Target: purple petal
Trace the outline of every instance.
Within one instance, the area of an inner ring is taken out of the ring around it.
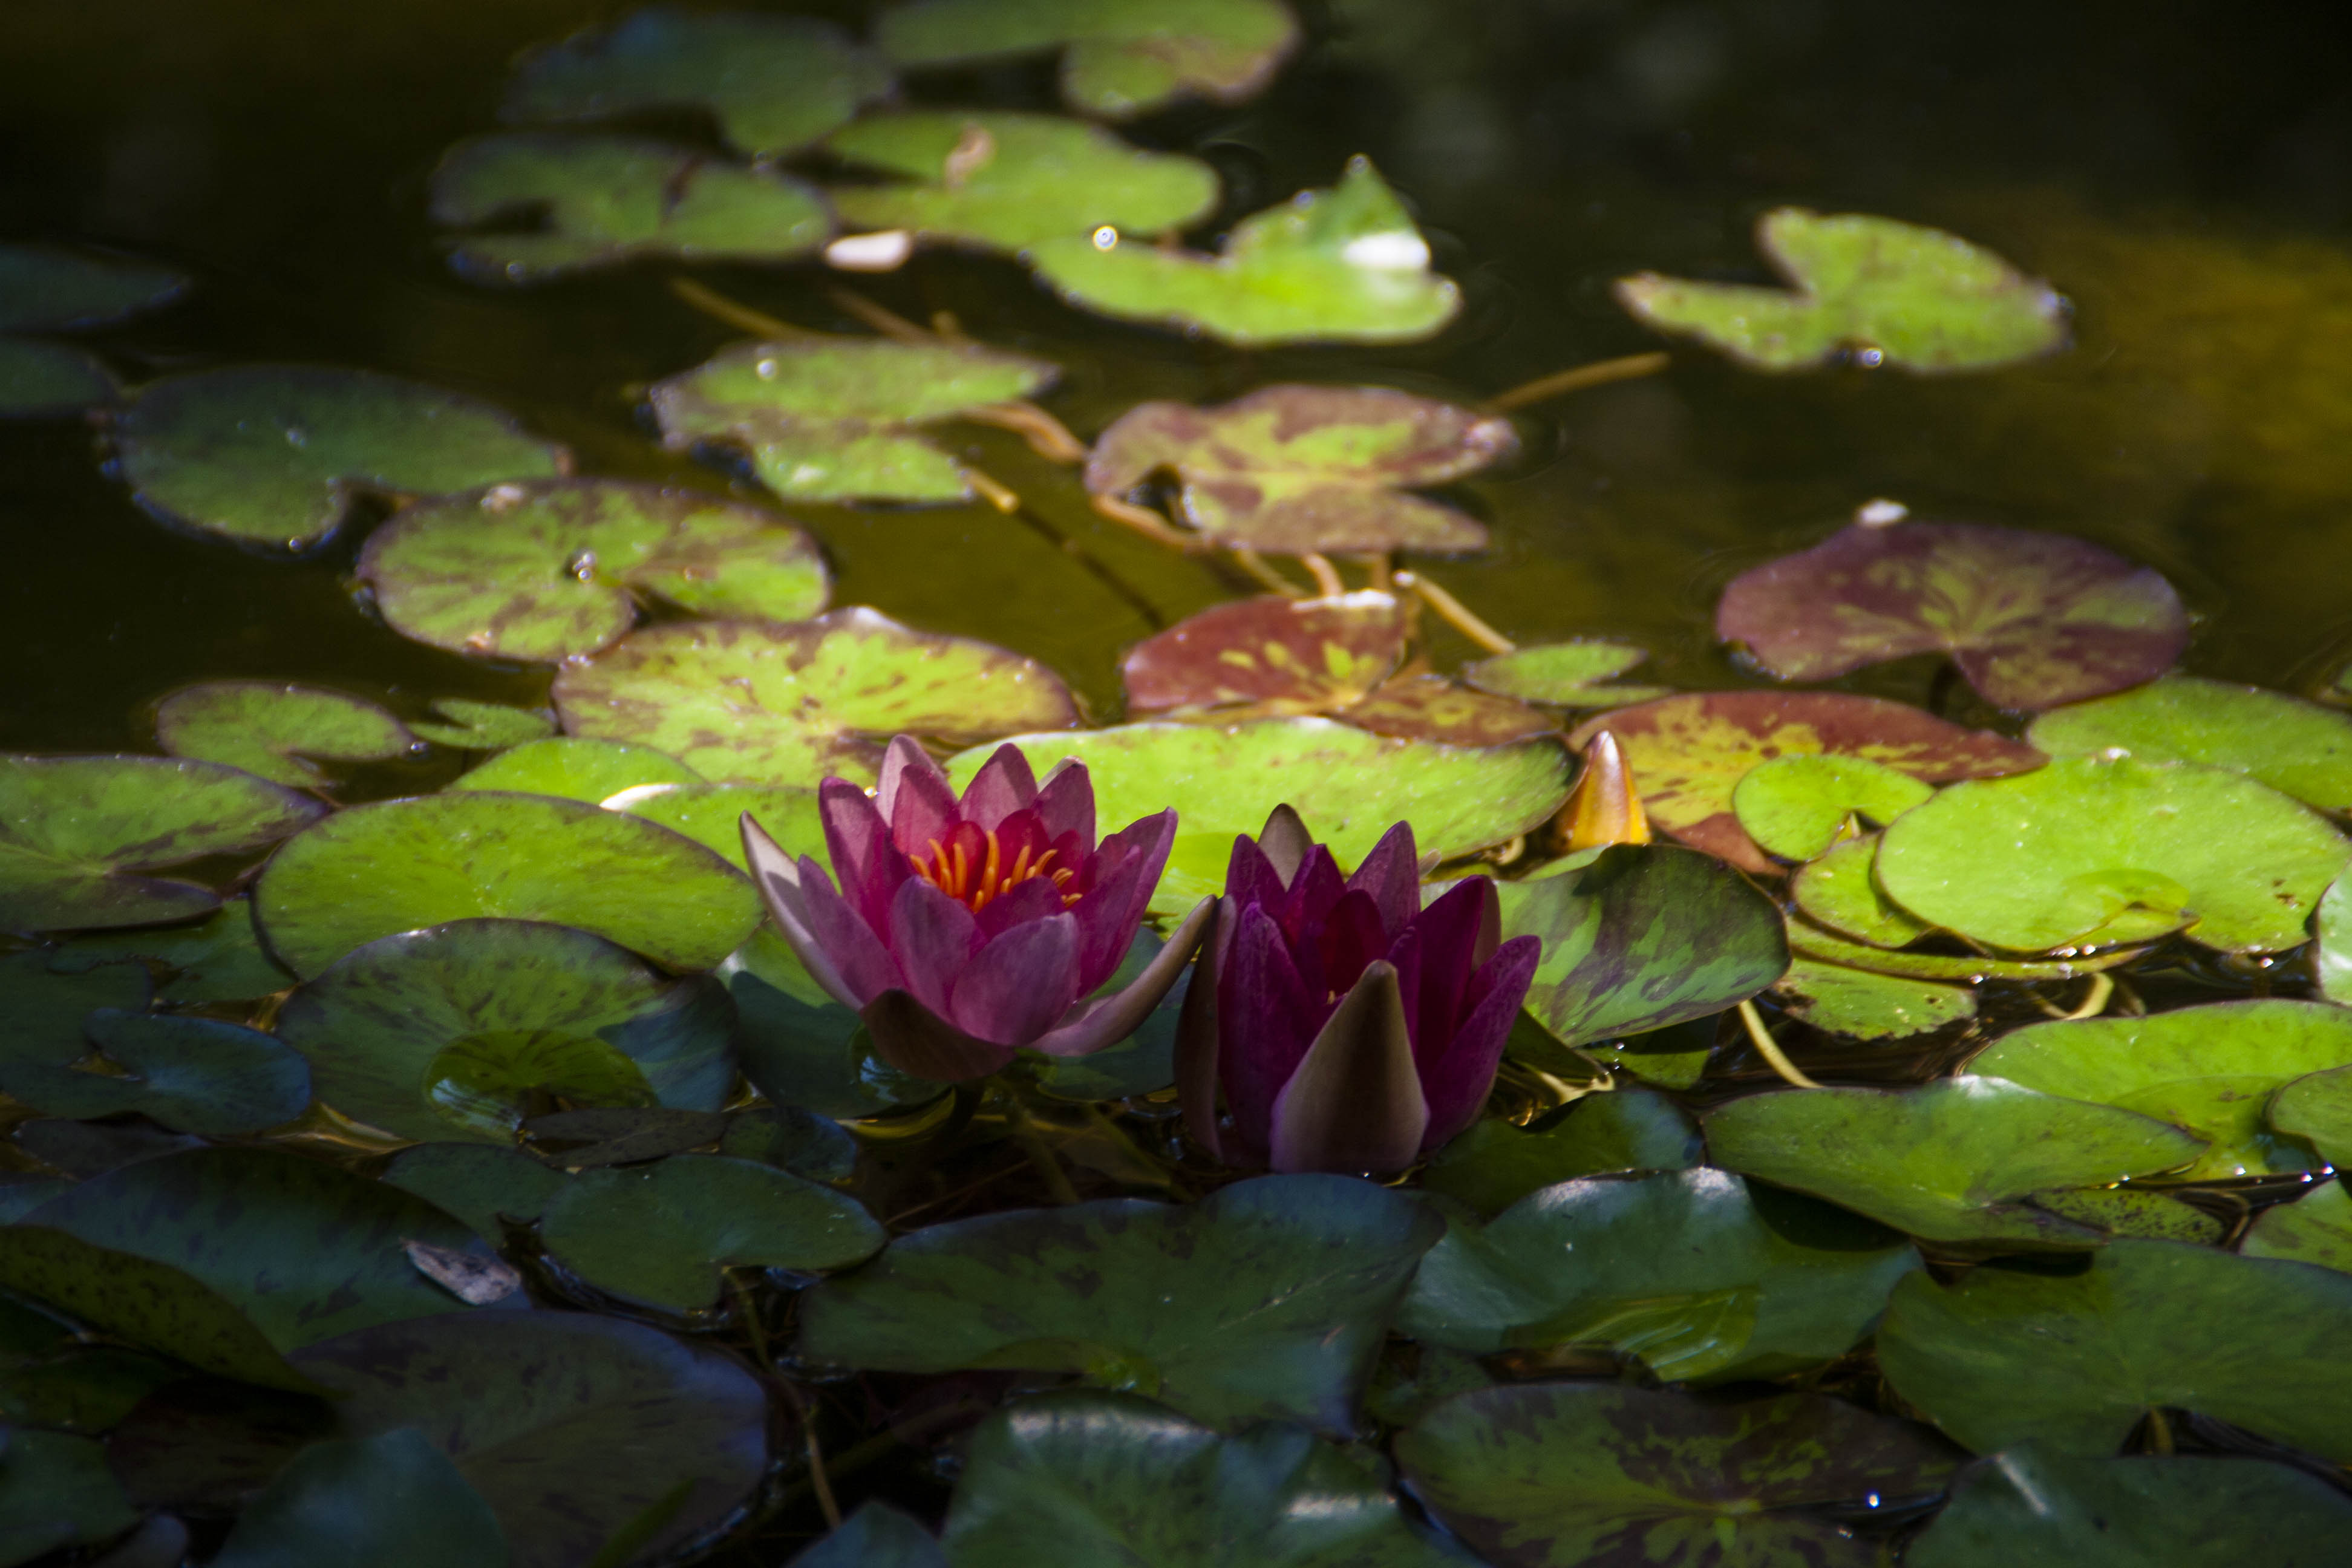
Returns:
[[[991,939],[1013,926],[1060,913],[1066,907],[1058,889],[1049,877],[1039,877],[1019,884],[1005,894],[990,900],[976,913],[978,927],[983,940]]]
[[[1370,893],[1351,889],[1337,902],[1310,943],[1302,944],[1297,954],[1303,960],[1312,952],[1315,973],[1304,975],[1311,984],[1334,994],[1351,989],[1370,963],[1385,956],[1391,945],[1389,931],[1383,924],[1382,913]]]
[[[1034,1041],[1034,1047],[1049,1055],[1071,1057],[1087,1055],[1118,1043],[1132,1035],[1171,989],[1210,928],[1218,906],[1218,900],[1208,897],[1189,912],[1160,951],[1132,982],[1112,995],[1096,1000]],[[1213,1096],[1213,1055],[1211,1051],[1211,1092]]]
[[[1218,1010],[1224,959],[1237,919],[1237,906],[1229,896],[1212,903],[1200,941],[1199,954],[1180,1015],[1175,1054],[1175,1082],[1188,1133],[1215,1160],[1226,1160],[1218,1113],[1219,1057]]]
[[[1320,925],[1347,889],[1346,883],[1327,847],[1316,844],[1308,851],[1289,886],[1289,893],[1280,917],[1284,928],[1295,943],[1307,932]]]
[[[1463,1131],[1477,1118],[1488,1097],[1509,1034],[1521,1010],[1541,952],[1541,940],[1529,934],[1502,944],[1489,962],[1476,972],[1466,993],[1467,1013],[1442,1050],[1420,1057],[1419,1073],[1430,1116],[1423,1147],[1433,1150]]]
[[[1489,906],[1499,901],[1490,880],[1475,877],[1456,884],[1416,917],[1406,929],[1419,942],[1417,985],[1408,1016],[1417,1048],[1436,1051],[1450,1037],[1465,1006],[1465,992],[1476,967],[1475,957],[1480,935],[1487,923]]]
[[[864,918],[833,887],[810,856],[800,860],[799,891],[807,929],[814,944],[838,974],[854,1005],[863,1006],[886,990],[903,987],[907,983],[890,950]]]
[[[1074,835],[1082,847],[1091,851],[1097,840],[1095,801],[1089,775],[1084,764],[1073,759],[1066,759],[1050,771],[1033,805],[1050,840],[1059,840],[1064,835]]]
[[[904,979],[899,983],[933,1012],[943,1017],[951,1016],[949,1000],[956,978],[980,945],[981,938],[975,917],[961,903],[923,879],[911,877],[900,886],[890,912],[888,944]]]
[[[899,884],[912,873],[906,858],[893,844],[891,832],[872,800],[857,786],[841,778],[827,778],[819,787],[819,810],[835,873],[844,897],[872,925],[878,929],[886,922],[891,900]]]
[[[1278,913],[1287,897],[1287,881],[1256,842],[1244,836],[1234,838],[1223,891],[1238,904],[1261,904]]]
[[[1116,973],[1139,925],[1164,868],[1175,836],[1178,814],[1170,810],[1139,820],[1104,842],[1096,858],[1094,885],[1073,908],[1081,930],[1080,966],[1082,994],[1094,991]]]
[[[876,796],[878,812],[887,823],[894,844],[905,856],[919,858],[928,854],[932,844],[944,841],[957,818],[954,791],[949,780],[927,754],[902,737],[892,743],[892,754],[886,758],[886,775],[892,786],[887,797],[878,788]],[[894,776],[887,772],[891,762],[901,758],[900,746],[909,748]]]
[[[1421,909],[1421,892],[1415,841],[1409,824],[1399,821],[1388,830],[1346,883],[1349,889],[1365,891],[1375,900],[1387,931],[1400,931]]]
[[[802,869],[746,812],[738,820],[752,879],[772,920],[811,977],[835,1000],[854,1008],[860,1002],[814,936],[805,896],[801,888]]]
[[[1015,745],[1002,744],[981,766],[963,793],[958,807],[961,818],[991,831],[1008,815],[1031,806],[1038,793],[1033,772],[1024,754]]]
[[[1292,885],[1314,841],[1297,813],[1286,802],[1274,807],[1257,838],[1257,846],[1285,889]]]
[[[908,992],[894,989],[884,993],[861,1011],[877,1056],[900,1071],[934,1081],[953,1082],[981,1078],[1003,1067],[1013,1059],[1013,1049],[976,1040],[929,1010]]]
[[[980,1039],[1012,1047],[1027,1046],[1058,1024],[1080,994],[1075,962],[1079,943],[1076,920],[1065,912],[1012,929],[980,947],[954,983],[949,1017],[960,1028]]]
[[[1269,1161],[1275,1172],[1390,1173],[1410,1164],[1421,1148],[1431,1116],[1414,1065],[1394,970],[1382,962],[1369,967],[1322,1028],[1276,1099],[1272,1123]]]
[[[1270,1143],[1274,1103],[1330,1012],[1319,994],[1309,995],[1301,982],[1279,926],[1263,909],[1252,906],[1242,909],[1218,989],[1219,1075],[1242,1146],[1261,1155]]]

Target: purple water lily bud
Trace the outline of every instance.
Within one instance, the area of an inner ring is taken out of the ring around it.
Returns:
[[[820,986],[863,1016],[880,1057],[900,1070],[945,1082],[976,1078],[1003,1068],[1021,1047],[1074,1058],[1108,1047],[1130,1035],[1172,987],[1208,924],[1215,900],[1203,900],[1135,980],[1109,996],[1094,995],[1122,963],[1167,859],[1177,826],[1173,810],[1139,820],[1097,844],[1091,783],[1083,765],[1066,764],[1040,786],[1018,748],[1003,745],[983,764],[959,800],[944,773],[913,740],[902,736],[890,742],[873,795],[841,777],[824,780],[818,799],[835,878],[807,856],[794,862],[747,813],[740,822],[753,879],[783,935]]]
[[[1258,840],[1236,840],[1225,888],[1186,998],[1179,1037],[1178,1085],[1189,1131],[1217,1158],[1288,1172],[1396,1172],[1475,1121],[1492,1086],[1507,1038],[1529,989],[1541,948],[1533,935],[1499,942],[1499,901],[1489,878],[1465,878],[1423,910],[1412,834],[1407,824],[1393,826],[1349,878],[1286,805],[1276,808]]]

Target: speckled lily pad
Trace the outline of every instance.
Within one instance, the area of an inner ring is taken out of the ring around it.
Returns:
[[[310,758],[341,761],[380,761],[408,755],[417,742],[399,720],[374,703],[327,689],[256,681],[221,681],[184,687],[160,701],[155,717],[158,742],[172,755],[223,763],[289,786],[317,785],[326,775]]]
[[[917,0],[884,14],[877,38],[888,58],[906,67],[942,66],[1067,47],[1060,68],[1063,95],[1076,109],[1112,118],[1133,117],[1186,94],[1230,103],[1248,98],[1263,88],[1298,39],[1298,26],[1281,0],[1159,0],[1145,5],[1120,0]]]

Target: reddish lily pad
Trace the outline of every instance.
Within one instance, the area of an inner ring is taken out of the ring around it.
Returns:
[[[1416,551],[1458,552],[1484,548],[1486,529],[1459,511],[1406,493],[1400,487],[1438,485],[1464,477],[1512,453],[1517,440],[1508,421],[1386,388],[1271,385],[1214,409],[1157,402],[1133,407],[1101,435],[1086,471],[1087,488],[1096,495],[1120,496],[1163,469],[1181,479],[1182,518],[1217,543],[1278,552]]]
[[[1161,0],[1140,5],[1116,0],[919,0],[884,13],[877,39],[889,58],[907,68],[957,64],[1067,47],[1060,68],[1064,97],[1075,109],[1116,119],[1131,118],[1182,96],[1199,96],[1222,103],[1240,102],[1263,88],[1299,39],[1298,25],[1281,0]]]
[[[1569,735],[1570,745],[1580,748],[1603,729],[1615,735],[1652,822],[1676,838],[1762,875],[1778,870],[1739,825],[1731,799],[1738,781],[1755,765],[1781,756],[1822,754],[1860,755],[1930,784],[2024,771],[2045,761],[2040,752],[1994,732],[1963,728],[1898,702],[1841,693],[1790,693],[1752,690],[1687,694],[1618,710],[1588,721]]]
[[[172,755],[223,763],[288,786],[313,785],[323,780],[323,771],[308,760],[380,761],[404,756],[417,746],[414,736],[389,712],[375,704],[332,690],[257,681],[221,681],[189,686],[171,693],[157,706],[156,727],[159,742]]]
[[[1769,673],[1784,680],[1825,680],[1873,663],[1921,653],[1948,652],[1977,692],[2002,708],[2039,710],[2112,692],[2152,679],[2171,667],[2187,643],[2189,616],[2163,575],[2080,540],[2027,531],[1969,524],[1903,521],[1889,525],[1853,524],[1819,545],[1744,573],[1727,588],[1717,611],[1717,636],[1742,646]]]
[[[1234,717],[1331,711],[1363,700],[1391,674],[1402,658],[1410,628],[1405,607],[1391,594],[1368,591],[1315,599],[1294,599],[1271,595],[1213,606],[1140,643],[1128,653],[1121,668],[1130,711],[1139,715],[1224,710]]]
[[[1648,655],[1640,647],[1602,641],[1573,641],[1525,647],[1480,660],[1461,671],[1461,679],[1472,687],[1523,700],[1569,708],[1609,708],[1646,701],[1671,695],[1671,688],[1612,683],[1613,678],[1643,662]]]
[[[1519,702],[1458,685],[1441,677],[1425,675],[1391,679],[1340,715],[1349,723],[1384,735],[1466,746],[1499,745],[1556,732],[1560,726],[1552,717]]]

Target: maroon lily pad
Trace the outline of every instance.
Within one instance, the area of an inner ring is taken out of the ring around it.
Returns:
[[[1139,714],[1242,709],[1248,716],[1325,712],[1360,701],[1393,671],[1403,652],[1408,632],[1406,607],[1391,594],[1366,591],[1315,599],[1294,599],[1271,595],[1213,606],[1135,646],[1121,665],[1130,711]]]
[[[2107,693],[2152,679],[2171,667],[2188,640],[2188,617],[2176,592],[2160,574],[2078,539],[1992,526],[1906,521],[1885,527],[1856,522],[1813,548],[1751,570],[1731,582],[1717,606],[1717,636],[1743,646],[1768,672],[1785,680],[1824,680],[1876,662],[1924,652],[1948,652],[1977,692],[2004,709],[2039,710]]]
[[[1364,700],[1336,715],[1349,724],[1391,737],[1434,741],[1463,746],[1498,745],[1558,731],[1559,721],[1516,700],[1463,687],[1438,676],[1422,675],[1388,681]]]

